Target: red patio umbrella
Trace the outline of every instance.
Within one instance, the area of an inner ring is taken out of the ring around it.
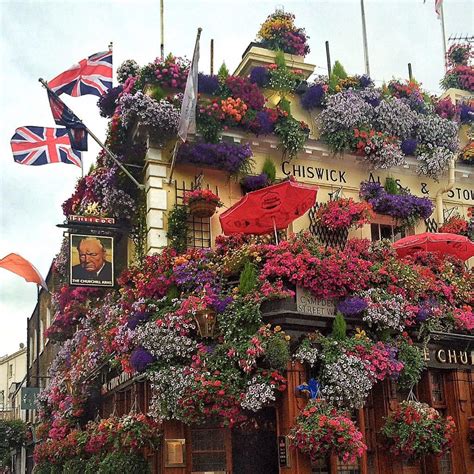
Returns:
[[[447,233],[421,233],[423,234],[414,235],[403,238],[394,243],[393,246],[396,249],[398,256],[402,257],[421,250],[440,253],[457,257],[464,261],[474,256],[474,243],[464,236]]]
[[[255,191],[250,192],[230,208],[223,213],[219,217],[224,234],[228,235],[240,233],[249,234],[265,234],[274,230],[276,235],[276,229],[285,229],[293,221],[304,214],[315,204],[318,187],[303,184],[290,180]]]

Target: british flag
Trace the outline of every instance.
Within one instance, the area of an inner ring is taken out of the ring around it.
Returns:
[[[17,128],[10,142],[13,153],[14,160],[20,164],[37,166],[52,163],[61,163],[72,164],[81,167],[82,163],[81,158],[81,153],[76,150],[72,149],[67,129],[52,128],[33,126],[25,126]]]
[[[100,97],[105,92],[112,87],[112,51],[107,51],[94,54],[86,59],[81,60],[78,64],[73,65],[70,69],[60,74],[48,83],[49,88],[59,95],[63,93],[76,97],[89,94],[95,95]]]

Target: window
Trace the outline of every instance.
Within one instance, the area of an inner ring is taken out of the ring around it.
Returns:
[[[40,335],[39,348],[40,352],[43,350],[44,346],[44,326],[43,319],[40,319],[40,327],[39,332],[40,330],[39,337]]]
[[[12,378],[13,376],[13,364],[9,364],[8,369],[8,378]]]
[[[192,469],[192,472],[221,471],[225,472],[227,468],[227,462],[225,436],[225,430],[220,428],[196,428],[191,430]]]
[[[406,236],[406,233],[404,229],[397,228],[395,225],[389,224],[375,223],[371,223],[371,240],[376,241],[384,239],[388,239],[394,242]]]
[[[46,329],[48,329],[50,327],[51,323],[51,311],[49,307],[47,307],[46,310]]]
[[[2,389],[0,392],[0,409],[4,410],[4,401],[5,397],[4,392]]]
[[[324,458],[319,458],[321,459],[314,460],[311,464],[311,474],[330,474],[330,469],[328,459]]]

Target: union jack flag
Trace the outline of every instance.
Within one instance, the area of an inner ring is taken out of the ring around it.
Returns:
[[[81,154],[79,151],[72,149],[67,129],[54,128],[31,126],[26,126],[17,128],[10,142],[13,153],[14,160],[20,164],[37,166],[52,163],[61,163],[72,164],[81,167]]]
[[[52,80],[48,82],[48,86],[59,95],[65,93],[74,97],[90,94],[95,95],[100,97],[105,92],[112,87],[112,51],[107,51],[94,54],[86,59],[81,60],[78,64],[73,65],[70,69],[60,74]]]

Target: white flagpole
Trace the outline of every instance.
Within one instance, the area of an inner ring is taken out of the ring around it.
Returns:
[[[447,70],[447,60],[446,56],[447,52],[446,37],[445,29],[444,12],[443,2],[441,1],[439,8],[440,8],[439,12],[440,16],[442,33],[443,56],[445,70]]]
[[[361,0],[361,14],[362,22],[363,44],[364,52],[365,68],[367,76],[371,76],[370,75],[369,59],[368,50],[367,31],[366,30],[365,11],[364,6],[364,0]]]

